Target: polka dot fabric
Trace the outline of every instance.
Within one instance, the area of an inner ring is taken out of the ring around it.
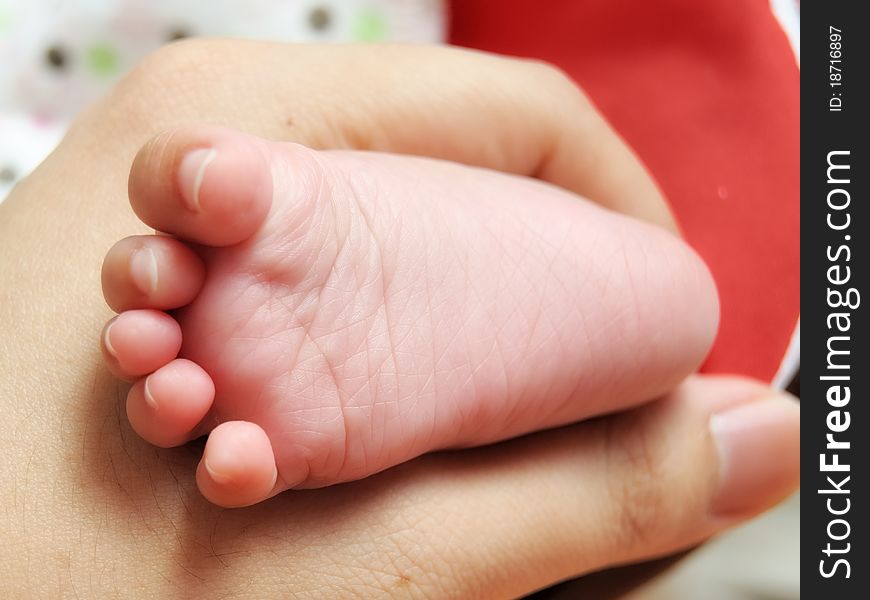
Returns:
[[[438,0],[78,0],[0,0],[0,185],[0,202],[16,182],[32,170],[54,147],[75,114],[106,91],[148,53],[166,43],[191,36],[218,36],[300,42],[443,42],[445,9]]]

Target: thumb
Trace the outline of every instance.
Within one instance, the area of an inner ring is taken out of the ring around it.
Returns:
[[[465,452],[443,458],[456,486],[456,506],[484,508],[461,512],[441,503],[452,531],[474,531],[474,536],[436,552],[453,564],[474,565],[465,571],[476,574],[471,584],[459,576],[448,586],[457,598],[472,594],[483,578],[492,597],[520,595],[564,579],[610,567],[665,556],[694,545],[777,504],[795,489],[799,481],[799,405],[790,397],[777,394],[756,382],[730,377],[692,377],[668,397],[632,411],[479,451],[475,459]]]

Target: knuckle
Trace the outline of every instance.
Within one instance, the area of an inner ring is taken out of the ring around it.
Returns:
[[[640,419],[628,423],[629,430],[609,423],[606,438],[608,462],[608,489],[609,499],[614,511],[614,543],[623,549],[645,547],[654,541],[671,520],[670,510],[672,506],[667,500],[666,488],[668,480],[664,466],[666,458],[665,445],[659,435]]]
[[[128,74],[118,83],[106,99],[105,107],[109,114],[132,127],[152,130],[155,124],[164,124],[178,108],[180,99],[194,104],[200,99],[204,102],[210,95],[208,91],[219,84],[230,62],[231,50],[227,41],[190,39],[171,43],[156,50],[148,55]]]
[[[219,51],[220,43],[204,40],[191,39],[172,43],[162,47],[147,55],[117,86],[115,95],[123,98],[127,97],[140,98],[144,94],[150,98],[159,94],[165,95],[168,89],[177,94],[177,86],[187,87],[191,85],[191,79],[196,80],[208,75],[211,65],[218,57],[214,56]]]
[[[536,59],[523,59],[521,62],[529,78],[536,83],[536,89],[555,98],[575,100],[583,97],[579,87],[569,75],[561,68],[551,63]]]
[[[136,85],[152,85],[154,80],[161,81],[164,77],[178,78],[187,77],[203,72],[203,66],[213,62],[219,62],[226,42],[191,38],[165,45],[150,53],[137,65],[127,78]]]
[[[551,130],[561,131],[567,128],[573,130],[577,128],[591,134],[597,131],[600,119],[597,111],[581,89],[568,74],[560,68],[547,62],[535,59],[509,59],[514,61],[515,69],[505,71],[514,75],[508,85],[515,88],[519,87],[519,93],[511,93],[512,97],[526,98],[528,108],[532,108],[538,117],[548,124]]]
[[[535,75],[539,78],[549,82],[555,85],[573,85],[572,81],[564,70],[552,63],[538,59],[524,59],[524,62],[531,73]]]

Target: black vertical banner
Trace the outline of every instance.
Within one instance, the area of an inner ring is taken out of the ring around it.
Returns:
[[[801,588],[805,598],[857,599],[870,597],[870,532],[867,527],[870,504],[870,362],[866,351],[870,338],[865,302],[870,303],[868,287],[870,220],[870,84],[870,21],[863,17],[867,4],[848,0],[806,0],[801,3],[801,209],[802,268],[801,371],[802,445]]]

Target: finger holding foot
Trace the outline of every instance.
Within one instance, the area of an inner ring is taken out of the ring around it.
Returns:
[[[120,311],[145,308],[167,310],[178,308],[189,303],[195,298],[203,283],[205,275],[205,268],[202,261],[194,251],[178,240],[164,236],[133,236],[121,240],[110,249],[104,260],[101,273],[103,293],[107,303],[113,310]]]
[[[131,310],[122,313],[117,317],[108,322],[103,331],[101,345],[105,362],[110,371],[121,379],[132,380],[157,370],[177,357],[182,343],[182,335],[180,327],[176,321],[166,313],[153,310]]]
[[[212,502],[224,507],[241,507],[257,503],[277,493],[276,485],[278,473],[270,440],[262,428],[253,423],[242,421],[224,422],[213,430],[209,436],[202,459],[197,470],[196,477],[199,488],[203,495]]]
[[[133,163],[128,185],[131,205],[136,214],[149,226],[209,246],[229,246],[243,241],[252,235],[263,222],[271,206],[272,180],[262,141],[254,137],[216,127],[199,126],[179,129],[153,138],[138,154]]]
[[[492,583],[487,589],[488,597],[520,598],[555,582],[611,567],[664,557],[693,546],[773,506],[796,490],[800,479],[800,407],[792,397],[781,396],[757,382],[727,377],[693,377],[666,398],[639,409],[508,442],[502,446],[431,456],[420,460],[421,483],[400,499],[398,514],[407,506],[423,507],[415,530],[432,555],[449,564],[473,565],[483,557],[482,567],[432,574],[429,596],[454,598],[479,597],[481,576]],[[558,598],[614,598],[599,588],[578,590],[572,587]],[[451,530],[470,532],[465,539],[438,534],[448,523]],[[364,485],[381,493],[390,476]],[[439,502],[427,506],[427,499],[435,496]],[[425,580],[419,589],[427,596]]]
[[[185,359],[176,359],[135,384],[128,394],[126,407],[129,422],[135,431],[148,442],[161,447],[172,447],[181,445],[197,436],[198,426],[211,407],[214,399],[214,385],[207,373],[194,363]]]

